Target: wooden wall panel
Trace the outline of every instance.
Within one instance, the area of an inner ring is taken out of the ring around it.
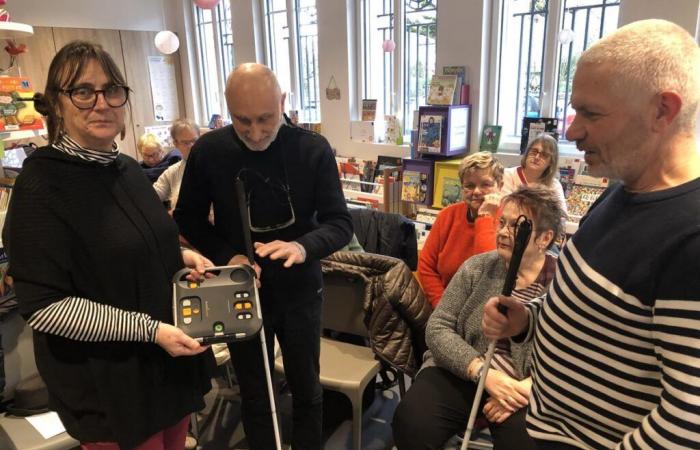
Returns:
[[[132,113],[134,133],[137,139],[144,133],[144,127],[155,125],[166,125],[171,122],[155,121],[148,63],[148,56],[162,56],[153,43],[156,32],[136,31],[120,31],[124,59],[126,63],[126,75],[129,85],[133,91]],[[179,57],[179,51],[171,55],[175,63],[175,71],[177,84],[178,110],[178,117],[184,117],[185,111]]]
[[[52,59],[56,52],[54,41],[52,28],[48,27],[34,27],[34,34],[30,37],[18,39],[18,43],[23,43],[27,45],[28,51],[18,57],[19,73],[23,76],[28,78],[32,84],[33,88],[36,92],[43,92],[45,87],[49,66]]]
[[[53,28],[54,41],[56,49],[58,50],[68,43],[75,40],[85,40],[99,44],[112,56],[122,73],[126,76],[125,63],[123,56],[122,47],[119,31],[115,30],[93,29],[61,28]],[[126,134],[124,140],[118,141],[121,153],[136,157],[136,143],[134,135],[131,114],[128,112],[126,116]]]
[[[143,133],[144,127],[154,125],[168,125],[170,122],[156,122],[154,115],[147,56],[161,56],[153,43],[156,32],[62,28],[34,27],[34,35],[19,41],[28,45],[29,52],[19,56],[19,64],[22,75],[27,77],[31,80],[36,91],[43,92],[48,74],[48,68],[53,57],[58,50],[71,41],[80,39],[98,43],[111,55],[126,78],[128,84],[133,92],[130,98],[130,108],[126,118],[126,135],[124,140],[119,142],[121,151],[137,159],[136,148],[136,141]],[[175,64],[179,117],[185,117],[185,110],[180,65],[179,52],[172,54]]]

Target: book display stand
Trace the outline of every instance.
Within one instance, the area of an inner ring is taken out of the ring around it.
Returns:
[[[432,155],[445,157],[460,155],[470,150],[471,105],[446,105],[444,106],[420,106],[419,111],[419,123],[417,152],[424,155]]]

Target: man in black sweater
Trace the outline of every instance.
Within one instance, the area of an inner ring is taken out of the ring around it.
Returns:
[[[188,161],[174,215],[182,234],[192,245],[218,265],[248,264],[235,190],[235,180],[240,177],[245,183],[250,222],[256,257],[255,269],[260,275],[260,294],[269,354],[272,355],[273,335],[277,336],[282,350],[286,375],[293,397],[293,449],[321,449],[322,390],[319,380],[320,327],[322,283],[320,259],[348,244],[352,235],[352,221],[346,207],[333,154],[328,142],[320,135],[289,125],[283,115],[284,96],[274,75],[267,67],[253,63],[240,65],[227,79],[226,97],[233,124],[204,134],[194,145]],[[251,341],[229,345],[234,366],[241,386],[243,423],[251,449],[275,449],[259,339]],[[211,206],[215,215],[213,224],[208,220]]]

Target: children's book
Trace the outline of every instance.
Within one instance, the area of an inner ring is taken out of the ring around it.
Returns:
[[[444,207],[458,202],[461,200],[461,196],[462,186],[460,180],[456,178],[446,177],[443,180],[443,186],[441,204]]]
[[[430,83],[427,102],[430,105],[448,105],[452,104],[457,86],[457,75],[433,75]]]
[[[45,127],[40,114],[34,109],[34,102],[30,100],[33,98],[34,92],[28,79],[20,77],[0,77],[0,131],[15,131],[41,129]]]
[[[384,182],[384,169],[394,169],[389,174],[388,182],[393,182],[399,180],[400,173],[403,162],[402,158],[389,156],[379,155],[375,166],[374,177],[374,183],[377,183],[374,187],[373,193],[378,194],[383,194],[382,185]]]
[[[421,186],[421,173],[416,171],[404,171],[403,174],[401,196],[402,201],[414,202],[420,202]]]
[[[422,115],[420,121],[418,149],[419,152],[436,153],[440,153],[441,149],[442,122],[444,118],[440,115]]]
[[[362,99],[362,106],[361,121],[374,121],[376,117],[377,99]]]
[[[378,155],[374,174],[376,183],[376,178],[383,175],[383,170],[387,168],[395,169],[390,174],[394,179],[398,179],[400,170],[403,164],[403,161],[401,157],[396,157],[390,156]]]
[[[462,87],[466,82],[466,66],[443,66],[443,75],[453,75],[457,76],[457,80],[452,102],[452,104],[456,105],[463,104],[461,101],[461,93]]]
[[[520,154],[524,153],[530,143],[539,135],[543,133],[549,134],[557,140],[559,139],[558,129],[558,119],[553,118],[523,117],[523,126],[521,132],[521,139]]]
[[[385,137],[386,143],[389,143],[399,145],[403,145],[403,135],[399,120],[396,115],[385,115]]]
[[[562,186],[565,198],[568,198],[574,185],[575,174],[575,169],[571,167],[559,167],[559,181]]]
[[[361,171],[358,163],[352,159],[345,162],[338,162],[341,181],[341,185],[343,189],[361,191]]]
[[[481,138],[480,147],[480,151],[489,151],[494,153],[497,152],[498,146],[499,145],[502,127],[498,125],[484,125]]]

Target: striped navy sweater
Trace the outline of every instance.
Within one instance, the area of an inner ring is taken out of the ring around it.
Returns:
[[[657,449],[700,448],[700,178],[674,188],[652,193],[631,194],[619,186],[610,188],[593,207],[560,256],[556,276],[544,301],[529,304],[534,316],[539,315],[534,332],[533,392],[528,417],[528,432],[537,439],[562,442],[582,448]]]

